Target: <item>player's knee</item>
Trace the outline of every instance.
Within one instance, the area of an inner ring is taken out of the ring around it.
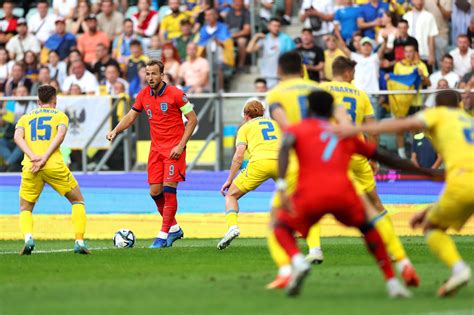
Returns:
[[[163,192],[163,188],[161,187],[150,187],[150,194],[152,197],[153,199],[153,196],[157,196],[161,194]]]
[[[365,234],[374,228],[374,227],[373,223],[369,222],[365,222],[360,225],[359,225],[358,229],[360,230],[362,234]]]

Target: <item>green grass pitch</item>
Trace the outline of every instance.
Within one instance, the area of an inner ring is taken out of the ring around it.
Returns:
[[[421,237],[403,238],[404,244],[422,279],[421,287],[413,290],[414,296],[411,300],[391,300],[387,297],[381,274],[371,257],[367,253],[360,238],[322,238],[326,260],[322,265],[314,267],[299,298],[287,298],[283,291],[266,291],[263,286],[273,278],[276,270],[268,254],[265,239],[237,239],[231,247],[221,252],[215,249],[217,240],[203,240],[187,239],[176,242],[173,248],[154,250],[146,248],[151,240],[139,240],[134,249],[113,249],[111,240],[89,242],[91,248],[108,248],[101,250],[96,250],[89,256],[79,256],[71,252],[37,253],[27,258],[5,252],[18,252],[22,245],[21,241],[0,241],[0,315],[41,314],[158,314],[272,314],[432,314],[474,314],[474,288],[472,284],[451,298],[439,299],[435,297],[436,290],[449,275],[449,271],[430,254]],[[474,237],[455,237],[463,257],[472,265],[474,261]],[[72,241],[37,241],[37,251],[72,248]]]

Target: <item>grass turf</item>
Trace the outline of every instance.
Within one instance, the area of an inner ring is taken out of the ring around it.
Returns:
[[[406,248],[417,268],[422,280],[421,287],[413,291],[414,298],[407,300],[391,300],[387,298],[381,274],[371,257],[367,253],[360,238],[324,238],[323,243],[326,259],[322,265],[314,267],[299,298],[288,299],[282,291],[265,291],[263,286],[274,277],[275,268],[268,254],[265,239],[237,239],[231,247],[222,252],[215,250],[216,240],[203,240],[191,239],[178,241],[173,248],[158,250],[143,248],[150,244],[149,240],[138,241],[134,249],[113,249],[111,241],[90,241],[90,248],[109,248],[95,251],[89,256],[75,255],[71,252],[37,253],[25,258],[4,252],[18,252],[22,245],[20,241],[0,241],[0,315],[21,314],[159,314],[378,314],[474,314],[474,290],[472,286],[463,289],[455,297],[444,299],[435,298],[435,292],[445,278],[449,275],[449,271],[430,254],[421,237],[403,238]],[[474,239],[470,237],[455,237],[458,247],[468,262],[474,262]],[[72,242],[60,241],[37,241],[37,251],[55,249],[67,249],[72,247]]]

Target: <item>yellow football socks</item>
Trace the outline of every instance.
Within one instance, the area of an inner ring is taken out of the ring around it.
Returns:
[[[396,234],[391,220],[389,214],[383,211],[375,220],[375,226],[381,237],[386,247],[387,251],[391,258],[398,262],[407,257],[403,246],[399,238]]]
[[[274,261],[279,268],[291,264],[291,262],[289,257],[285,251],[280,245],[277,240],[273,230],[272,231],[271,230],[267,239],[269,250],[271,256]]]
[[[226,211],[226,220],[228,228],[232,227],[233,226],[237,226],[237,222],[238,212],[234,210],[230,210]]]
[[[72,221],[74,229],[75,237],[76,240],[83,240],[85,231],[86,223],[86,212],[84,204],[84,202],[74,202],[72,205]]]
[[[318,223],[314,225],[313,225],[309,231],[309,232],[306,239],[307,244],[309,248],[309,249],[316,248],[320,248],[321,246],[320,233],[321,233],[320,224]]]
[[[425,237],[428,245],[432,252],[444,263],[451,268],[458,262],[462,260],[462,259],[452,239],[443,231],[439,229],[435,229],[428,232]]]
[[[33,223],[32,212],[30,211],[20,211],[19,219],[21,232],[24,234],[22,235],[31,234],[32,234],[33,228]]]

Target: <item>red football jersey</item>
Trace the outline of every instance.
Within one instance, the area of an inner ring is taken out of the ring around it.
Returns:
[[[296,192],[301,196],[314,196],[328,193],[332,194],[338,191],[346,189],[347,185],[351,185],[348,175],[348,169],[351,156],[356,153],[370,158],[376,152],[376,146],[365,142],[356,137],[341,139],[328,131],[329,122],[324,120],[311,118],[304,120],[300,123],[289,127],[286,132],[295,136],[295,151],[297,155],[299,163],[299,174]]]
[[[173,86],[169,86],[165,82],[163,86],[158,92],[156,96],[152,89],[148,86],[142,89],[138,94],[132,109],[138,112],[142,112],[144,110],[148,117],[150,127],[151,145],[151,150],[157,151],[165,153],[171,150],[174,146],[178,145],[184,133],[184,121],[183,123],[181,108],[189,102],[184,92]]]

